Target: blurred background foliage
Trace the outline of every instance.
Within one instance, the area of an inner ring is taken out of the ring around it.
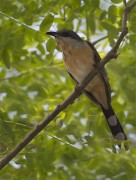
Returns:
[[[3,157],[21,141],[27,133],[31,131],[35,125],[39,123],[59,104],[74,90],[74,83],[67,74],[62,61],[62,55],[59,51],[54,40],[45,35],[45,32],[51,30],[55,31],[59,29],[66,28],[76,31],[82,38],[90,40],[92,42],[106,35],[109,37],[95,45],[102,58],[115,42],[121,30],[121,25],[123,5],[122,0],[42,0],[13,0],[0,0],[0,156]],[[111,85],[112,89],[112,104],[127,134],[130,141],[130,151],[126,152],[122,150],[119,154],[112,153],[112,138],[102,113],[99,108],[94,105],[83,95],[65,110],[52,122],[19,154],[0,172],[0,178],[14,180],[18,179],[39,180],[61,180],[59,179],[74,180],[78,179],[85,180],[136,179],[136,123],[135,119],[136,101],[136,28],[136,7],[129,15],[128,22],[129,32],[122,43],[119,49],[120,56],[115,60],[112,60],[106,67]],[[130,0],[128,5],[135,1]]]

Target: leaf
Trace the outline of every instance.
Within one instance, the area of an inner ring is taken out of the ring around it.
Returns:
[[[53,52],[55,48],[56,44],[54,39],[49,39],[47,42],[46,47],[48,52],[53,53]]]
[[[24,35],[25,35],[24,31],[22,27],[21,27],[16,30],[16,34],[15,34],[13,42],[15,44],[11,45],[14,46],[14,50],[16,51],[22,48],[24,44]]]
[[[33,23],[33,16],[28,14],[27,14],[24,20],[27,25],[31,26]]]
[[[10,56],[7,50],[5,50],[7,49],[3,50],[2,55],[3,61],[7,68],[10,69]]]
[[[92,0],[92,3],[93,7],[98,8],[99,8],[100,1],[98,0]]]
[[[43,32],[47,32],[50,28],[52,24],[54,19],[53,15],[50,14],[46,16],[40,25],[40,30]]]
[[[93,18],[88,19],[89,25],[92,32],[93,33],[95,33],[96,27],[95,21],[96,22],[93,16],[91,17]]]
[[[41,46],[40,42],[37,47],[41,54],[45,54],[45,50],[43,46],[42,44]]]
[[[115,23],[118,16],[118,10],[116,6],[110,6],[108,10],[108,17],[111,22]]]
[[[0,79],[4,78],[6,74],[6,72],[5,68],[1,70],[0,73]]]
[[[5,121],[8,119],[7,114],[1,107],[0,109],[0,115],[2,124],[5,131],[4,131],[7,136],[13,141],[15,140],[15,136],[13,131],[9,123]]]
[[[122,3],[122,0],[111,0],[111,2],[117,4]]]

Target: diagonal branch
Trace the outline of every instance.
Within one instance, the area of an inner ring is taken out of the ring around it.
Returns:
[[[0,169],[4,168],[22,149],[26,147],[29,142],[35,138],[37,134],[41,132],[59,113],[66,108],[78,97],[82,94],[82,91],[86,86],[94,77],[104,66],[104,65],[112,59],[117,57],[118,56],[117,51],[124,37],[127,33],[128,32],[127,25],[127,16],[130,11],[136,6],[136,1],[133,2],[128,8],[126,5],[126,1],[124,0],[125,3],[124,4],[125,8],[124,9],[122,23],[122,32],[121,32],[117,41],[113,47],[107,54],[99,64],[99,68],[95,67],[92,70],[88,75],[83,81],[81,84],[79,84],[67,99],[55,108],[53,112],[48,115],[46,119],[42,121],[39,125],[36,126],[34,130],[27,135],[11,152],[1,159],[0,164]]]
[[[43,35],[45,34],[40,31],[36,30],[25,24],[20,22],[16,19],[11,17],[4,13],[0,11],[0,15],[1,15],[6,18],[9,19],[14,22],[21,25],[21,26],[25,26],[24,27],[36,32],[41,33]]]
[[[105,36],[101,38],[91,43],[94,45],[103,40],[107,38],[107,36]]]
[[[132,11],[132,10],[136,5],[136,1],[134,1],[128,8],[128,12]]]

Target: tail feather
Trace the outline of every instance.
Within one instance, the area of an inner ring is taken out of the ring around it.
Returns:
[[[114,138],[118,140],[127,140],[127,137],[123,129],[121,124],[120,124],[119,120],[116,115],[112,107],[110,106],[112,105],[109,105],[109,109],[104,109],[101,105],[101,108],[103,112],[109,127]]]

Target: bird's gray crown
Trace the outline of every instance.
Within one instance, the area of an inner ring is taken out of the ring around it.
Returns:
[[[78,34],[71,30],[63,29],[61,30],[60,30],[56,32],[47,32],[46,34],[54,36],[58,37],[57,36],[63,37],[67,37],[78,40],[82,41],[82,40]]]

